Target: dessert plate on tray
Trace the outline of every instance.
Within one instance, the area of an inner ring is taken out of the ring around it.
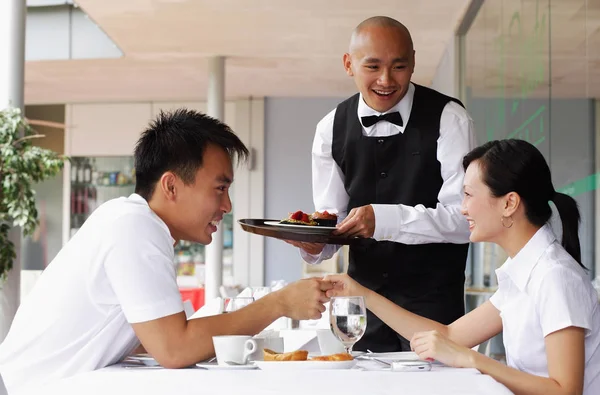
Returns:
[[[241,219],[237,221],[245,231],[256,234],[275,238],[315,243],[320,243],[346,245],[356,242],[360,238],[345,238],[332,235],[332,232],[336,229],[335,227],[315,226],[292,224],[281,224],[279,220],[263,219]]]

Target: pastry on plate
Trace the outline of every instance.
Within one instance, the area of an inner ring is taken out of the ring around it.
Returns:
[[[337,223],[338,218],[337,214],[330,213],[326,210],[322,212],[316,212],[311,215],[311,218],[320,226],[322,226],[335,227]]]
[[[283,353],[278,353],[272,350],[265,348],[263,351],[264,357],[264,361],[306,361],[308,356],[308,351],[303,350],[299,350],[291,352]]]
[[[311,216],[301,211],[297,211],[293,213],[290,213],[289,217],[285,219],[280,221],[281,224],[293,224],[298,225],[315,226],[318,224],[311,217]]]
[[[355,359],[349,354],[347,353],[338,353],[336,354],[321,356],[315,356],[310,359],[312,361],[347,361]]]

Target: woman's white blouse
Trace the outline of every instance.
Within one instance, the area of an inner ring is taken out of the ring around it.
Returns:
[[[541,376],[548,377],[548,369],[544,338],[549,334],[571,326],[585,328],[585,362],[584,395],[600,394],[600,312],[597,294],[586,272],[564,249],[558,241],[550,227],[546,224],[538,231],[514,258],[509,258],[496,272],[498,279],[498,290],[489,300],[500,312],[503,325],[503,337],[508,365],[522,371]]]

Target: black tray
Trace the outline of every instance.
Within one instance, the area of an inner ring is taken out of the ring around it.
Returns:
[[[355,243],[360,238],[349,238],[339,237],[331,235],[333,228],[316,226],[296,226],[274,225],[265,224],[265,222],[279,222],[279,220],[263,219],[241,219],[237,221],[245,231],[256,234],[280,239],[316,243],[347,245]]]

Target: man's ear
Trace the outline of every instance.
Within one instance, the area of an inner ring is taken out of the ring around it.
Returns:
[[[177,195],[177,190],[176,185],[177,177],[173,172],[168,171],[163,174],[160,179],[158,185],[163,195],[167,200],[171,201],[176,199]]]
[[[344,69],[345,69],[348,76],[352,76],[354,75],[352,69],[351,55],[349,53],[345,53],[343,56],[343,61]]]
[[[520,208],[521,199],[519,195],[515,192],[509,192],[504,198],[504,203],[505,205],[503,213],[504,217],[509,217],[515,214],[515,212]]]

